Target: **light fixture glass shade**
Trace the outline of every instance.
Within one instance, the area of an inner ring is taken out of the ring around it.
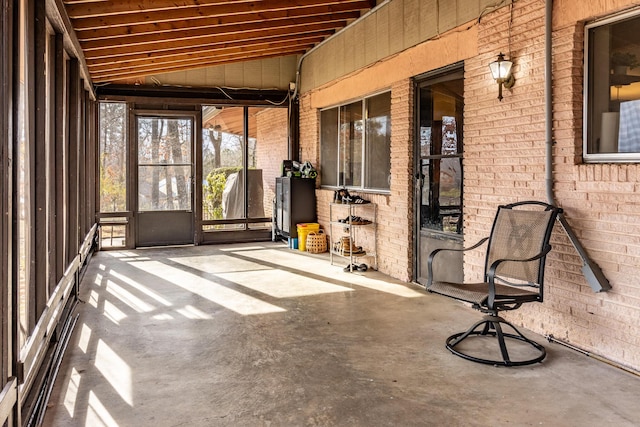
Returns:
[[[498,56],[498,60],[491,63],[489,65],[493,77],[497,82],[499,79],[503,81],[507,79],[511,71],[512,65],[511,61],[504,60],[504,56],[501,52]]]

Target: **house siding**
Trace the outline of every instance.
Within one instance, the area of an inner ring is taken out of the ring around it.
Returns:
[[[353,72],[302,92],[300,105],[301,155],[319,166],[319,109],[349,101],[384,89],[391,90],[392,105],[391,168],[391,188],[389,194],[362,194],[379,205],[378,232],[379,270],[404,281],[414,277],[413,223],[414,219],[413,182],[414,106],[413,77],[464,60],[465,79],[464,136],[464,235],[466,247],[488,234],[497,205],[528,199],[546,200],[545,165],[545,0],[521,0],[493,11],[482,11],[470,21],[434,38],[419,40],[415,45],[370,64],[366,63]],[[592,259],[602,268],[613,288],[608,292],[594,293],[581,273],[582,261],[560,224],[556,225],[552,238],[553,250],[547,258],[545,300],[543,304],[530,304],[506,315],[509,319],[536,332],[557,338],[631,368],[640,369],[640,282],[640,167],[636,164],[582,164],[583,45],[584,23],[639,4],[631,1],[585,2],[578,0],[559,0],[553,5],[553,172],[555,201],[564,210],[567,221]],[[513,58],[516,83],[512,89],[505,89],[503,102],[497,100],[497,87],[486,67],[500,51]],[[464,259],[464,279],[473,280],[483,277],[483,253],[468,253]],[[328,206],[334,192],[318,188],[318,219],[326,227],[328,220]],[[406,14],[391,13],[395,2],[391,0],[389,13],[380,21],[393,28]],[[391,38],[380,49],[396,45]],[[303,63],[302,80],[308,74]],[[354,40],[343,40],[345,47]]]

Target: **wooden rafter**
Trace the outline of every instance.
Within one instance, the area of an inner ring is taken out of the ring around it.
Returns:
[[[376,0],[146,0],[128,1],[96,0],[64,0],[65,8],[83,52],[93,82],[130,80],[153,74],[273,57],[302,54],[350,23],[375,6]]]

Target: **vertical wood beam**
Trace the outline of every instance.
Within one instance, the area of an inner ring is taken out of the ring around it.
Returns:
[[[12,367],[13,347],[11,329],[13,314],[10,291],[12,280],[12,226],[13,221],[12,206],[13,181],[12,160],[12,145],[14,129],[12,123],[13,101],[14,97],[13,86],[13,70],[14,64],[12,52],[13,42],[13,29],[12,20],[14,5],[13,0],[0,0],[0,63],[0,98],[3,105],[1,109],[4,113],[0,115],[0,178],[3,184],[0,188],[0,213],[2,217],[0,224],[0,310],[2,314],[0,320],[0,346],[2,357],[0,357],[0,382],[3,388],[13,373]]]
[[[68,221],[66,216],[67,194],[67,174],[68,167],[67,162],[68,118],[68,61],[65,54],[63,36],[58,34],[55,41],[55,73],[56,77],[55,94],[56,103],[55,116],[55,195],[56,202],[55,209],[56,222],[55,220],[56,248],[55,258],[56,262],[56,274],[55,278],[56,284],[62,277],[68,256],[66,238],[68,227]]]
[[[37,318],[44,310],[48,297],[47,281],[48,271],[47,265],[48,255],[48,238],[47,227],[48,195],[47,190],[49,179],[47,175],[47,152],[49,143],[47,129],[48,99],[46,79],[46,54],[47,36],[45,7],[43,2],[36,2],[34,16],[34,35],[35,55],[34,59],[35,123],[35,138],[33,138],[34,168],[33,176],[34,180],[30,183],[34,188],[34,197],[32,201],[34,209],[34,219],[35,225],[32,229],[34,236],[34,256],[32,264],[34,269],[32,284],[34,292],[35,305],[33,308],[34,314]]]
[[[77,243],[79,244],[88,230],[86,224],[85,210],[86,192],[86,168],[85,149],[87,140],[86,137],[86,115],[87,106],[85,92],[82,87],[84,85],[79,85],[78,90],[79,110],[78,121],[77,162],[78,198],[77,202],[78,228]]]
[[[47,78],[48,89],[47,110],[47,131],[48,135],[47,156],[47,160],[49,167],[47,178],[48,182],[47,190],[48,194],[48,210],[47,214],[48,228],[48,243],[47,266],[49,271],[48,276],[47,288],[49,293],[53,291],[57,283],[58,272],[56,261],[57,251],[56,232],[57,228],[56,213],[57,200],[56,195],[56,176],[57,172],[56,163],[56,122],[55,118],[56,112],[56,82],[58,77],[56,63],[56,42],[57,36],[54,34],[48,34],[48,54],[47,61],[48,65],[47,69],[48,73]]]
[[[78,200],[79,190],[78,173],[79,169],[78,160],[78,150],[80,138],[81,101],[80,97],[81,89],[81,82],[78,61],[73,57],[69,62],[69,109],[68,122],[69,128],[68,151],[68,169],[67,173],[68,181],[68,187],[67,191],[68,197],[67,211],[68,223],[68,232],[65,238],[68,243],[68,250],[66,262],[68,265],[78,252],[79,244]]]

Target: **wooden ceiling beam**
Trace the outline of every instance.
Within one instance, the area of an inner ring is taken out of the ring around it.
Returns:
[[[132,13],[108,16],[100,15],[90,18],[72,20],[76,31],[86,30],[103,27],[128,26],[141,24],[179,21],[187,19],[192,19],[196,16],[213,18],[237,15],[245,16],[278,11],[290,11],[294,14],[296,9],[306,6],[316,6],[325,8],[327,13],[333,12],[337,5],[332,2],[328,4],[314,0],[270,0],[256,1],[246,4],[232,4],[227,0],[228,5],[202,6],[198,9],[188,8],[174,8],[173,10]],[[346,0],[343,4],[351,4],[354,11],[368,9],[370,0]]]
[[[176,55],[164,58],[125,62],[117,65],[112,64],[104,65],[90,71],[97,76],[113,71],[120,71],[127,70],[129,71],[154,69],[157,72],[176,65],[197,64],[204,62],[219,61],[228,58],[232,56],[237,58],[241,54],[244,58],[258,54],[269,53],[295,52],[297,53],[310,46],[309,44],[301,43],[302,44],[286,46],[272,45],[268,47],[262,46],[225,49],[225,52],[209,52],[197,54],[193,53],[189,53],[181,55]]]
[[[350,21],[357,19],[360,15],[360,11],[354,11],[347,5],[336,5],[330,13],[326,8],[317,7],[301,8],[291,11],[274,11],[257,14],[237,15],[218,17],[196,17],[179,21],[150,23],[128,26],[118,26],[76,31],[76,35],[80,41],[89,41],[97,39],[115,38],[123,36],[164,33],[205,28],[221,31],[246,25],[258,23],[265,26],[272,25],[277,26],[291,24],[295,25],[303,20],[309,20],[315,22],[322,22],[343,20]]]
[[[168,67],[151,67],[147,69],[125,70],[115,69],[112,73],[96,74],[92,80],[96,83],[127,80],[128,81],[138,78],[152,75],[179,71],[183,71],[214,66],[224,65],[246,61],[248,60],[245,53],[235,56],[231,55],[227,57],[219,57],[215,59],[199,60],[202,62],[184,64]],[[272,52],[263,52],[252,55],[250,60],[257,60],[292,55],[301,54],[307,49],[295,50],[280,50]]]
[[[122,53],[120,55],[100,58],[87,58],[88,68],[97,66],[104,63],[111,64],[120,64],[129,61],[141,61],[169,57],[173,55],[180,55],[194,53],[204,55],[208,55],[214,52],[222,52],[226,49],[243,48],[248,51],[254,49],[254,46],[267,46],[270,44],[276,44],[286,46],[286,44],[297,45],[301,43],[307,44],[320,39],[320,41],[326,37],[322,34],[307,34],[294,37],[277,37],[252,41],[253,42],[238,41],[214,45],[206,45],[167,50],[150,53],[144,51],[132,54]]]
[[[103,0],[46,0],[63,5],[85,59],[87,72],[94,83],[122,82],[139,83],[141,77],[169,72],[276,57],[302,54],[361,17],[362,13],[373,9],[380,0],[145,0],[125,1]]]
[[[241,13],[252,9],[257,11],[262,10],[266,7],[274,7],[289,9],[305,5],[323,5],[344,2],[353,2],[358,0],[256,0],[151,0],[117,1],[102,0],[72,4],[68,2],[66,8],[70,18],[75,19],[105,16],[135,14],[144,14],[156,12],[170,12],[179,9],[199,9],[205,7],[221,7],[224,14],[235,13]]]
[[[233,31],[229,32],[206,28],[202,29],[180,31],[175,33],[164,33],[141,35],[111,39],[105,39],[81,42],[82,47],[87,56],[91,56],[93,51],[103,50],[115,46],[121,47],[130,46],[136,49],[146,49],[147,45],[155,45],[168,43],[177,48],[192,44],[213,43],[232,41],[243,39],[249,40],[253,39],[305,32],[334,31],[346,25],[346,21],[331,22],[316,22],[306,19],[290,25],[271,27],[255,23],[233,27]]]
[[[323,39],[334,33],[334,31],[325,29],[314,32],[310,32],[304,29],[298,31],[286,34],[277,34],[272,36],[264,35],[252,39],[246,38],[238,38],[234,39],[215,37],[209,39],[203,38],[196,40],[171,41],[159,42],[151,45],[135,46],[122,46],[85,51],[85,56],[88,62],[95,60],[102,59],[139,54],[145,54],[150,57],[159,52],[170,52],[182,49],[195,49],[203,47],[207,47],[211,50],[231,45],[237,45],[261,43],[269,42],[290,41],[303,37],[322,37]]]
[[[91,74],[100,73],[106,70],[132,67],[138,67],[142,65],[165,64],[173,62],[179,62],[190,59],[217,57],[222,57],[239,54],[251,55],[262,50],[267,50],[271,51],[278,50],[288,51],[292,49],[297,52],[302,48],[307,48],[319,39],[310,37],[293,42],[272,42],[249,45],[243,45],[227,46],[223,48],[214,50],[208,50],[204,49],[196,51],[191,51],[187,50],[179,52],[174,52],[170,55],[160,55],[149,58],[139,57],[129,58],[122,60],[103,62],[97,62],[91,65]]]

